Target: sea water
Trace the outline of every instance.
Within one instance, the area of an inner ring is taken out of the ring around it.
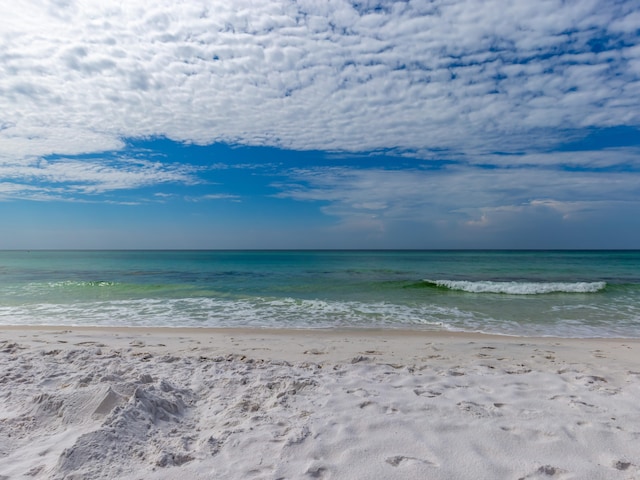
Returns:
[[[640,251],[1,251],[0,256],[0,325],[62,325],[306,328],[377,328],[481,332],[525,336],[594,337],[640,337]]]

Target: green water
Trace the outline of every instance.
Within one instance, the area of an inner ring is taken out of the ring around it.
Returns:
[[[105,251],[0,251],[0,324],[199,326],[207,327],[246,326],[304,328],[366,327],[472,331],[517,335],[547,335],[571,337],[640,337],[640,251],[591,252],[577,251]]]

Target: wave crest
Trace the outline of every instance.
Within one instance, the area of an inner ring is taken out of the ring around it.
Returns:
[[[439,287],[457,291],[462,291],[472,293],[497,293],[517,295],[530,295],[556,293],[594,293],[603,290],[606,286],[606,282],[524,282],[476,281],[436,280],[423,280],[427,283]]]

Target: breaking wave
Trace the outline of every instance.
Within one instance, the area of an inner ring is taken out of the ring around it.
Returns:
[[[448,280],[423,280],[428,284],[438,287],[456,291],[462,291],[472,293],[496,293],[516,295],[532,295],[556,293],[594,293],[603,290],[606,286],[606,282],[537,282],[495,281],[470,281]]]

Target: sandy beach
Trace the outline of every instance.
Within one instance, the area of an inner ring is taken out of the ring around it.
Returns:
[[[3,327],[0,337],[0,479],[176,479],[287,479],[310,478],[359,479],[640,479],[640,341],[625,339],[579,340],[380,330],[302,330]]]

